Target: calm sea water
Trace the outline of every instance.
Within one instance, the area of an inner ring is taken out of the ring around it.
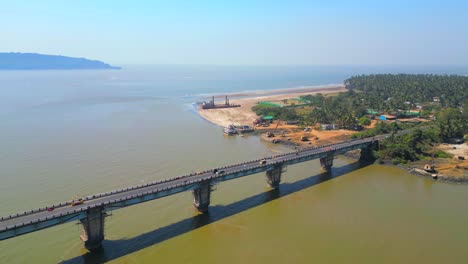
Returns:
[[[116,211],[106,219],[106,240],[102,251],[96,254],[86,253],[79,238],[81,226],[71,223],[0,242],[0,263],[90,263],[111,261],[117,263],[312,263],[377,263],[466,263],[468,259],[468,190],[466,186],[440,183],[412,176],[402,170],[375,165],[363,167],[351,160],[339,157],[331,174],[323,174],[317,161],[289,167],[279,192],[268,189],[263,174],[222,183],[213,194],[209,215],[200,215],[192,208],[190,192],[181,194]],[[287,150],[280,146],[267,146],[256,137],[224,137],[221,128],[200,119],[192,104],[209,94],[286,88],[339,83],[353,74],[389,72],[468,74],[468,68],[331,66],[249,67],[182,66],[130,67],[120,71],[0,71],[0,216],[86,195],[267,155]]]

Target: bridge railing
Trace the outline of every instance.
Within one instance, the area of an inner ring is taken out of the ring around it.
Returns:
[[[199,173],[192,173],[185,175],[154,181],[147,183],[129,187],[102,193],[87,196],[82,199],[86,201],[116,194],[134,190],[146,187],[160,184],[194,176],[198,174],[202,174],[207,173],[213,170],[205,170]],[[9,215],[4,217],[0,217],[0,221],[8,220],[14,218],[20,217],[26,215],[45,211],[51,208],[55,208],[59,207],[68,206],[72,204],[73,200],[71,200],[66,202],[53,205],[30,210],[19,213]],[[305,148],[298,151],[290,152],[282,154],[267,157],[267,159],[272,159],[286,156],[294,154],[298,152],[303,152],[342,144],[347,142],[341,142],[339,143],[331,143],[318,146],[314,146]],[[241,165],[255,163],[257,163],[264,158],[259,158],[261,159],[257,159],[231,165],[225,165],[217,168],[220,169],[225,169],[235,167]],[[365,139],[354,139],[348,142],[351,142]],[[284,161],[289,161],[293,160],[293,158],[289,158]],[[184,185],[191,184],[192,181],[188,182],[183,184]],[[244,170],[238,170],[232,173],[237,173]],[[253,169],[256,169],[261,166],[254,166]],[[368,139],[364,141],[370,141],[375,139]],[[204,178],[200,180],[207,180]],[[216,178],[218,175],[213,176]]]
[[[99,203],[77,208],[66,212],[43,217],[25,222],[0,228],[0,232],[7,230],[18,228],[27,225],[34,224],[45,221],[66,216],[73,214],[91,209],[91,208],[100,207],[140,197],[160,192],[179,187],[186,186],[186,184],[177,184],[172,186],[168,186],[136,194]],[[190,181],[191,184],[199,182],[207,179],[205,178]],[[41,208],[35,210],[27,211],[27,213],[32,211],[36,212],[45,208]],[[11,219],[7,217],[3,217],[4,220]],[[20,214],[16,214],[12,216],[20,215]],[[206,178],[212,178],[211,176]]]
[[[49,220],[66,216],[80,212],[87,210],[89,206],[87,207],[83,207],[72,210],[62,213],[50,215],[51,216],[46,216],[28,221],[21,223],[16,224],[7,226],[0,228],[0,232],[4,232],[3,231],[17,228],[32,224],[35,224]]]
[[[37,208],[22,212],[13,214],[6,216],[0,217],[0,221],[8,220],[19,217],[35,213],[46,211],[51,208],[55,208],[65,206],[71,205],[72,201],[66,201],[68,202],[63,202],[58,204],[54,204],[54,205]]]

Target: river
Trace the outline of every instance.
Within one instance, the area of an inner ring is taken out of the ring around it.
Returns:
[[[112,263],[296,263],[463,263],[468,262],[468,186],[437,182],[414,176],[401,169],[378,165],[362,166],[350,159],[338,157],[331,173],[323,173],[317,160],[288,167],[279,190],[270,190],[266,185],[265,176],[260,174],[219,184],[213,193],[210,214],[198,214],[191,204],[192,198],[189,192],[114,211],[106,220],[106,239],[100,252],[91,254],[85,250],[79,236],[82,226],[70,223],[0,242],[0,263],[92,263],[108,261]],[[264,144],[256,137],[227,137],[222,135],[222,128],[212,125],[198,116],[192,103],[209,94],[339,83],[352,74],[374,72],[367,68],[297,67],[178,67],[130,68],[119,71],[52,71],[0,72],[0,216],[70,199],[77,195],[82,196],[178,175],[286,151],[284,147]],[[444,73],[461,73],[467,69],[447,69]]]

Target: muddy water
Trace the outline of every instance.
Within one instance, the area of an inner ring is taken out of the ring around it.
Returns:
[[[263,173],[219,184],[213,193],[210,214],[199,215],[191,204],[191,193],[184,193],[115,211],[106,220],[106,239],[102,251],[92,254],[83,249],[79,236],[81,227],[74,222],[0,242],[0,263],[94,263],[98,262],[133,263],[312,263],[466,263],[468,259],[468,190],[466,186],[434,182],[430,180],[413,176],[400,169],[375,165],[363,167],[352,160],[339,157],[331,173],[322,173],[317,160],[288,167],[279,191],[268,189]],[[126,89],[103,85],[100,73],[81,73],[88,77],[85,84],[63,77],[54,79],[32,76],[29,84],[14,78],[0,75],[1,82],[10,84],[16,89],[2,90],[2,111],[0,127],[0,202],[0,214],[4,215],[69,199],[75,195],[86,195],[230,163],[257,158],[286,150],[281,147],[264,145],[255,137],[224,137],[221,130],[199,118],[191,105],[193,98],[165,96],[145,85],[125,84]],[[23,91],[35,86],[36,81],[47,87],[33,95]]]

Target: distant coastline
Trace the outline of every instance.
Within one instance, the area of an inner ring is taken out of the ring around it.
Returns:
[[[102,69],[121,69],[121,67],[113,66],[98,60],[92,60],[84,58],[78,58],[56,55],[48,55],[33,53],[0,53],[0,70],[67,70]]]

